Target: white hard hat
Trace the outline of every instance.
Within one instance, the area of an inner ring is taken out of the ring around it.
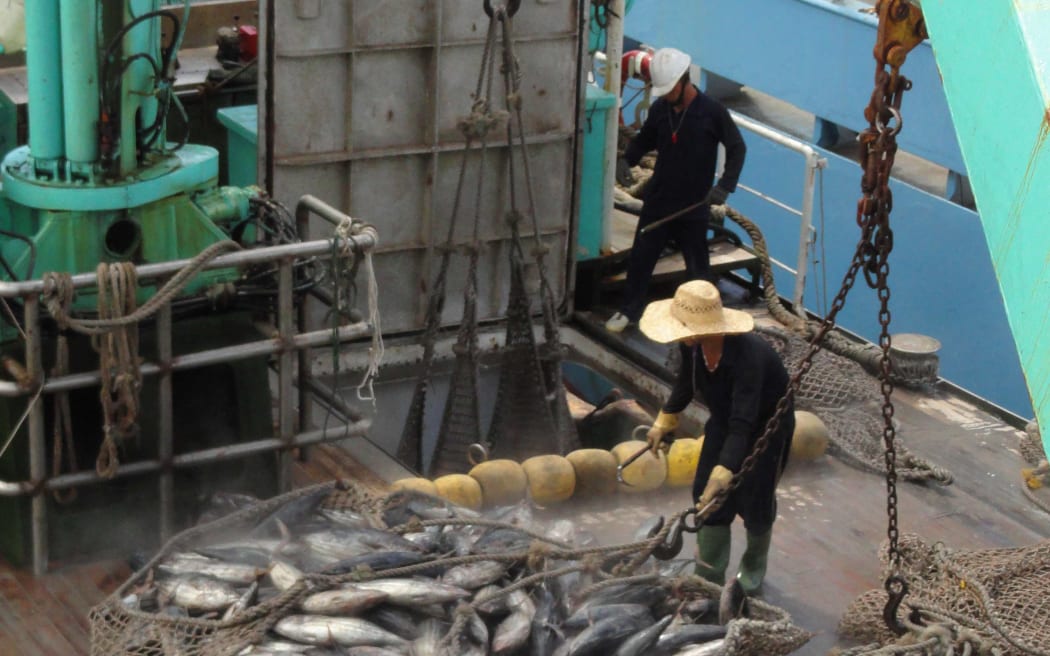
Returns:
[[[691,61],[690,55],[674,48],[663,48],[656,51],[652,58],[650,66],[650,71],[652,86],[651,95],[658,97],[669,93],[676,83],[688,71]]]

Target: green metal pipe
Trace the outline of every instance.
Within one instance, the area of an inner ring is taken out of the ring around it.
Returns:
[[[123,178],[129,176],[138,168],[137,153],[138,129],[152,124],[156,117],[157,108],[156,99],[153,93],[156,83],[151,65],[140,58],[130,64],[121,79],[120,134],[120,173]],[[144,20],[127,31],[122,42],[123,58],[127,60],[139,53],[146,53],[159,63],[159,29],[160,17]],[[124,25],[132,22],[137,17],[159,9],[159,0],[128,0],[124,9]]]
[[[62,48],[59,26],[59,0],[35,0],[26,4],[25,11],[26,39],[26,60],[28,83],[29,139],[30,153],[35,160],[56,160],[64,156],[63,103],[61,60],[60,55]]]
[[[90,165],[98,159],[98,138],[97,128],[100,115],[98,81],[99,73],[97,2],[78,0],[61,0],[62,65],[64,126],[66,138],[65,151],[66,158],[73,164]]]

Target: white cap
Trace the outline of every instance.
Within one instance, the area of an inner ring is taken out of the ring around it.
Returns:
[[[650,74],[652,85],[652,95],[658,97],[668,94],[678,81],[687,71],[691,62],[690,56],[683,52],[674,48],[663,48],[656,51],[652,58],[650,66]]]

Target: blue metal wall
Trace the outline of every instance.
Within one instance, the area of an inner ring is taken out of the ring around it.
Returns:
[[[627,36],[657,47],[671,45],[688,51],[702,68],[787,101],[814,114],[856,130],[864,127],[863,110],[869,99],[874,71],[875,18],[857,11],[865,4],[843,0],[835,6],[816,0],[638,0],[626,23]],[[904,183],[893,182],[895,249],[891,257],[892,331],[925,333],[942,341],[941,373],[944,377],[1022,416],[1032,416],[1032,408],[978,214]],[[905,127],[899,138],[900,147],[958,172],[964,169],[937,71],[927,44],[911,53],[904,71],[915,84],[904,100]],[[862,171],[855,162],[822,150],[829,163],[824,173],[824,244],[829,297],[836,293],[860,235],[854,221]],[[803,176],[802,157],[744,132],[749,151],[741,182],[800,208]],[[799,218],[739,190],[729,202],[761,225],[774,258],[794,267],[798,242]],[[840,318],[840,324],[869,339],[878,337],[877,299],[860,279]],[[806,290],[806,307],[819,310],[815,275],[811,275]],[[776,280],[781,293],[789,296],[795,282],[790,274],[780,270]],[[814,221],[819,230],[819,203]]]

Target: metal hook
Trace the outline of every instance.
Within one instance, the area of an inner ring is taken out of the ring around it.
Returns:
[[[683,532],[697,533],[703,524],[700,512],[694,507],[687,510],[671,529],[665,541],[653,550],[652,555],[659,560],[671,560],[679,554],[683,545]],[[690,523],[689,517],[693,518]]]
[[[888,599],[883,611],[883,619],[887,627],[898,636],[904,635],[907,631],[906,626],[896,617],[900,606],[908,592],[908,587],[904,578],[897,574],[889,576],[886,580],[884,586],[888,595]]]
[[[507,17],[513,17],[517,12],[521,4],[521,0],[509,0],[506,5],[501,7]],[[491,0],[484,0],[483,7],[486,14],[491,18],[495,18],[495,12]]]

